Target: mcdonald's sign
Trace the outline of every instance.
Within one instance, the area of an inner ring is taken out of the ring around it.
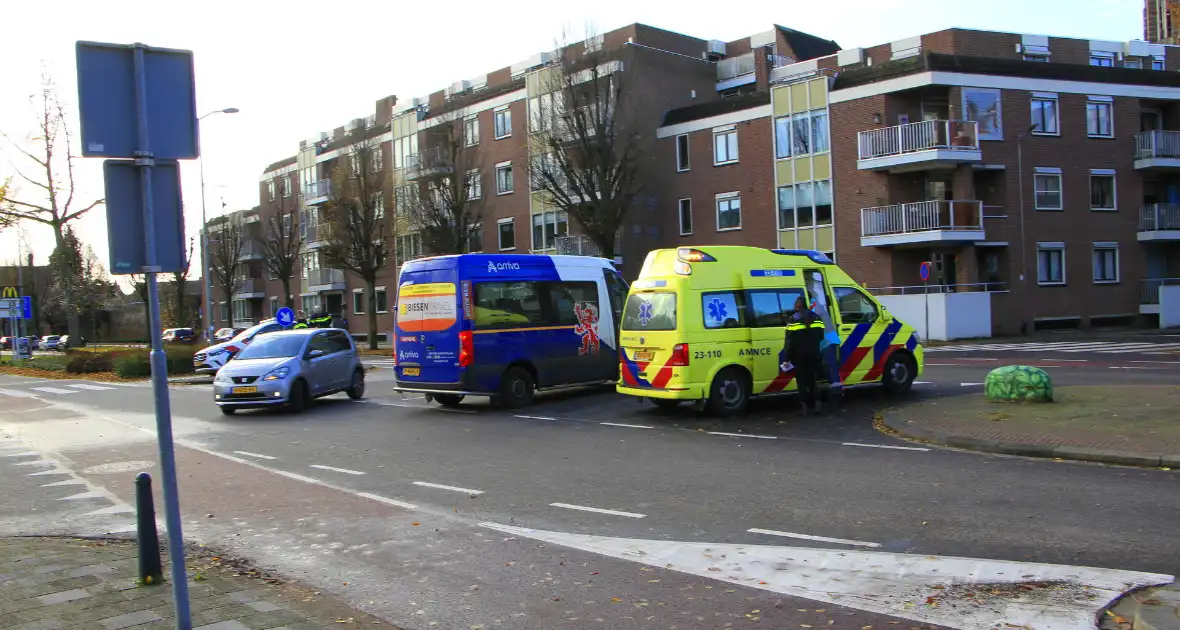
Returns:
[[[0,288],[0,299],[16,298],[20,297],[20,293],[17,286],[5,286]]]

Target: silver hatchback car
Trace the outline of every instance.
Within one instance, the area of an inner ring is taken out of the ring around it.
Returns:
[[[338,329],[298,329],[276,332],[258,337],[218,371],[214,384],[214,400],[224,414],[231,415],[240,409],[270,407],[284,405],[296,412],[304,410],[312,399],[344,391],[353,400],[364,396],[364,370],[352,339],[346,331]]]

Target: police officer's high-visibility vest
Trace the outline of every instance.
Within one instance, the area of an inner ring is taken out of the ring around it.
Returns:
[[[308,323],[304,320],[299,320],[294,324],[293,329],[303,329],[308,328]]]

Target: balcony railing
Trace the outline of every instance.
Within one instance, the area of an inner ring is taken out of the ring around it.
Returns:
[[[717,81],[723,81],[755,72],[755,60],[752,52],[744,55],[720,60],[716,63],[717,71]]]
[[[1173,158],[1180,159],[1180,131],[1158,130],[1153,130],[1135,134],[1136,146],[1135,160],[1142,160],[1160,158]]]
[[[769,57],[771,67],[774,68],[784,67],[796,63],[796,59],[785,55],[777,54],[771,54]]]
[[[444,175],[453,173],[454,167],[453,161],[449,159],[441,147],[433,147],[407,156],[405,167],[407,178],[413,179],[435,175]]]
[[[555,241],[556,254],[566,255],[601,256],[601,248],[588,236],[582,235],[557,237]]]
[[[241,278],[236,280],[236,289],[234,293],[235,296],[239,295],[259,293],[265,292],[265,282],[260,278]]]
[[[979,151],[978,123],[974,121],[948,120],[929,120],[859,132],[858,136],[859,150],[859,159],[864,160],[932,150],[965,151]]]
[[[304,190],[304,195],[305,203],[317,203],[326,199],[330,192],[331,185],[331,181],[327,179],[322,179],[307,185]]]
[[[343,285],[345,281],[343,271],[338,269],[324,268],[319,269],[313,269],[308,272],[308,286],[339,285]]]
[[[868,291],[874,295],[897,295],[934,294],[980,292],[987,292],[992,293],[1009,291],[1008,284],[1005,282],[976,283],[913,285],[867,288]]]
[[[1147,279],[1142,282],[1141,297],[1140,304],[1157,305],[1160,303],[1160,289],[1164,286],[1173,286],[1180,285],[1180,278],[1158,278],[1154,279]]]
[[[983,231],[982,204],[978,201],[926,201],[914,203],[900,204],[862,209],[862,237],[894,235],[933,231]]]
[[[257,241],[251,239],[244,242],[239,256],[244,260],[260,259],[265,257],[265,250],[262,244]]]
[[[1138,231],[1180,230],[1180,204],[1166,203],[1159,203],[1155,204],[1147,204],[1141,208]]]

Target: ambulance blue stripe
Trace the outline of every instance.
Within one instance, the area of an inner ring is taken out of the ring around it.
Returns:
[[[845,340],[840,349],[840,363],[843,365],[851,356],[853,352],[860,345],[870,328],[870,324],[858,324],[848,336]]]
[[[902,327],[902,323],[895,318],[892,323],[887,326],[874,346],[874,365],[880,362],[881,359],[890,346]]]
[[[651,387],[650,381],[643,377],[639,377],[640,370],[637,364],[626,355],[626,350],[621,351],[624,361],[624,370],[625,368],[639,385],[646,387]]]
[[[912,352],[914,351],[918,344],[916,335],[911,333],[905,345],[907,349]]]

